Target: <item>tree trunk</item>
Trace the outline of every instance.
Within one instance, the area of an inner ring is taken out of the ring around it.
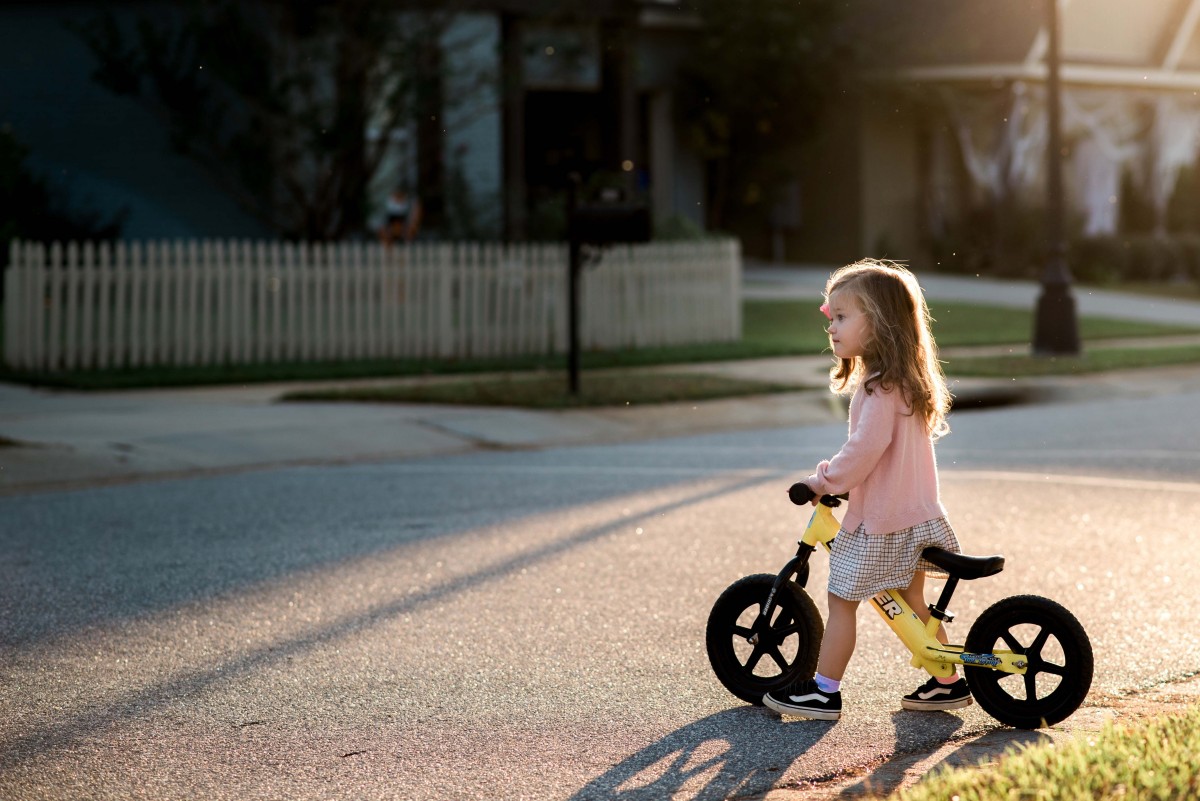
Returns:
[[[342,22],[342,35],[339,39],[336,75],[336,108],[332,141],[333,155],[340,163],[334,174],[340,173],[341,180],[327,196],[334,204],[327,212],[325,236],[338,237],[365,232],[367,213],[367,97],[368,64],[373,48],[366,47],[358,28],[365,22],[355,4],[348,4]]]
[[[425,224],[433,228],[441,227],[445,218],[444,188],[445,182],[444,154],[445,130],[442,76],[442,56],[440,42],[432,36],[421,45],[417,61],[419,80],[416,102],[417,126],[418,194],[422,207]]]

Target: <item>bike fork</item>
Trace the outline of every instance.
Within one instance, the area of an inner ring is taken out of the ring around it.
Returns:
[[[802,587],[806,585],[808,574],[808,560],[814,548],[801,542],[797,554],[785,566],[776,578],[753,626],[753,634],[748,638],[748,642],[753,645],[758,645],[760,641],[760,632],[768,628],[778,592],[794,575],[798,584]]]

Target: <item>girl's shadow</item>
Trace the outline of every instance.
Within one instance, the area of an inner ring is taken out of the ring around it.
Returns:
[[[576,792],[569,801],[607,800],[632,801],[659,801],[681,794],[698,801],[769,792],[792,762],[806,752],[830,730],[834,724],[812,721],[803,726],[782,726],[777,715],[758,707],[737,707],[717,713],[675,731],[627,758]]]

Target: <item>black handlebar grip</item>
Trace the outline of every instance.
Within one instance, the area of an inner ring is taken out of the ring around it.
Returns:
[[[799,482],[794,484],[789,488],[788,493],[790,501],[796,505],[802,505],[809,504],[816,495],[804,482]]]

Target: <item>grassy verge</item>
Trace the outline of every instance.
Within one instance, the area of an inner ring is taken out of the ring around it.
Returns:
[[[565,359],[561,356],[533,356],[520,358],[455,360],[351,360],[337,362],[81,371],[51,374],[32,374],[0,368],[0,380],[71,389],[106,389],[293,381],[344,380],[366,378],[504,372],[564,371]],[[583,370],[702,362],[823,353],[828,348],[817,299],[797,301],[746,301],[743,306],[743,337],[740,342],[582,354]],[[935,302],[930,306],[936,321],[933,328],[940,347],[1028,343],[1033,324],[1032,311],[953,302]],[[1199,333],[1200,329],[1085,317],[1080,319],[1080,335],[1084,340],[1162,336],[1185,333]]]
[[[796,387],[784,384],[734,379],[711,375],[669,374],[639,375],[635,381],[631,376],[618,374],[581,375],[579,395],[570,395],[564,374],[557,373],[531,376],[521,375],[490,380],[450,381],[407,386],[386,386],[291,392],[285,396],[284,400],[425,403],[511,406],[540,409],[556,409],[578,407],[609,407],[706,400],[746,395],[796,391]]]
[[[1095,288],[1103,290],[1111,289],[1122,292],[1153,297],[1159,297],[1189,300],[1200,300],[1200,282],[1165,283],[1161,282],[1124,282],[1114,287],[1099,286]]]
[[[785,384],[730,379],[715,375],[652,373],[594,375],[583,372],[579,396],[569,394],[564,371],[531,375],[524,374],[433,383],[307,390],[286,393],[284,401],[377,402],[505,406],[544,409],[638,405],[797,391],[803,388]],[[1081,357],[1036,359],[1028,356],[987,357],[957,357],[948,363],[948,373],[955,378],[1005,378],[1081,374],[1157,366],[1200,364],[1200,346],[1165,348],[1131,348],[1098,350]]]
[[[1033,311],[962,302],[932,301],[930,305],[935,339],[941,349],[970,346],[1029,343],[1034,323]],[[796,301],[748,301],[744,304],[743,344],[777,352],[782,355],[823,352],[828,346],[821,315],[817,310],[820,300],[815,299]],[[1200,333],[1196,327],[1167,325],[1085,316],[1079,319],[1080,337],[1085,340],[1149,337]]]
[[[1036,358],[1026,355],[986,357],[955,357],[947,361],[947,372],[956,377],[1001,378],[1059,375],[1084,374],[1129,369],[1195,364],[1200,363],[1200,345],[1182,345],[1166,347],[1116,347],[1090,350],[1080,357],[1062,357]]]
[[[1200,765],[1195,756],[1200,753],[1200,707],[1192,707],[1185,712],[1150,719],[1136,724],[1109,725],[1096,735],[1057,746],[1040,745],[1008,754],[993,769],[960,768],[937,773],[915,786],[889,796],[892,801],[1000,801],[1010,799],[1054,799],[1058,801],[1090,801],[1094,799],[1122,799],[1129,801],[1156,799],[1192,799],[1200,797]]]

